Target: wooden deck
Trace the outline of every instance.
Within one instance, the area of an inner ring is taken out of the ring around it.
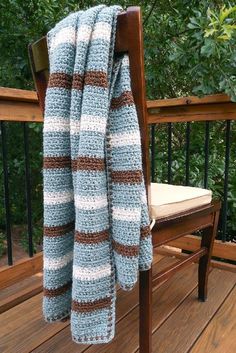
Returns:
[[[202,303],[197,300],[197,264],[192,264],[191,266],[177,273],[174,277],[155,289],[153,296],[153,353],[236,353],[236,273],[215,268],[211,270],[209,280],[209,294],[207,302]],[[38,273],[8,288],[1,290],[0,297],[0,353],[80,353],[84,352],[89,353],[139,353],[138,342],[138,285],[131,293],[119,290],[117,302],[117,321],[115,338],[108,344],[89,346],[76,344],[71,339],[69,322],[48,324],[44,321],[41,310],[42,298],[42,273]],[[154,273],[176,260],[171,257],[164,257],[160,255],[155,255]]]

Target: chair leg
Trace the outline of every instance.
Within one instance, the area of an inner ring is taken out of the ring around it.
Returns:
[[[139,353],[152,353],[152,268],[146,271],[140,271],[139,275]]]
[[[208,279],[210,264],[214,242],[214,240],[216,236],[218,225],[219,215],[219,211],[216,211],[214,215],[214,220],[213,225],[203,230],[202,240],[201,243],[201,247],[206,247],[208,251],[206,255],[202,256],[199,260],[198,275],[198,299],[203,302],[207,300],[207,289]]]

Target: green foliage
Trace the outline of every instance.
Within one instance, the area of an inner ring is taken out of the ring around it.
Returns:
[[[33,253],[37,253],[38,249],[42,249],[41,248],[43,241],[43,227],[42,220],[41,222],[37,222],[39,223],[33,228],[33,232],[32,236],[33,240]],[[29,247],[29,240],[27,230],[26,228],[22,233],[21,235],[21,239],[20,243],[21,243],[23,249],[27,252]]]
[[[0,232],[0,257],[4,255],[6,252],[7,248],[6,246],[6,242],[4,233]]]
[[[232,100],[236,100],[236,7],[231,6],[229,2],[226,6],[221,0],[216,3],[208,1],[202,1],[198,2],[194,1],[169,1],[169,6],[163,6],[159,5],[159,12],[155,12],[151,18],[146,29],[147,67],[150,85],[148,91],[151,98],[161,97],[161,98],[181,96],[194,94],[199,96],[221,92],[225,92],[231,96]],[[153,55],[148,55],[150,49]]]
[[[199,1],[193,0],[181,0],[167,1],[161,0],[152,2],[144,1],[133,1],[133,5],[138,5],[142,7],[144,22],[145,58],[148,96],[152,98],[158,98],[175,97],[194,94],[202,95],[220,92],[225,92],[231,96],[234,101],[236,97],[236,75],[236,7],[229,2],[219,0],[215,2],[204,0]],[[27,48],[28,44],[46,34],[49,29],[57,22],[71,12],[82,9],[102,3],[107,4],[116,4],[117,0],[107,1],[48,0],[6,0],[0,4],[2,17],[0,49],[1,53],[0,60],[0,85],[20,88],[33,89],[32,77],[28,61]],[[131,3],[125,0],[119,2],[124,8]]]

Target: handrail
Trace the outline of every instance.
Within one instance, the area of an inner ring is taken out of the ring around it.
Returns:
[[[217,94],[199,98],[194,96],[179,98],[147,101],[148,119],[148,124],[171,123],[179,122],[202,121],[236,120],[236,103],[231,101],[229,96],[222,94]]]
[[[236,120],[236,104],[230,100],[230,97],[224,94],[218,94],[214,95],[211,95],[200,98],[194,96],[170,99],[152,100],[147,100],[148,120],[148,124],[153,124],[177,122],[200,121],[234,120]],[[35,91],[26,90],[2,87],[0,87],[0,99],[1,103],[0,112],[0,120],[5,121],[16,121],[39,122],[43,122],[43,118],[39,108],[37,95]]]
[[[35,91],[24,90],[11,88],[0,87],[0,121],[4,121],[27,122],[43,122],[43,118],[39,106],[37,95]]]

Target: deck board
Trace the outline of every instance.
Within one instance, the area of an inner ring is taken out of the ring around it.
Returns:
[[[50,339],[49,339],[33,351],[35,353],[55,352],[59,353],[63,353],[67,351],[71,353],[81,353],[90,346],[77,344],[71,340],[70,326],[68,325],[66,328],[56,334]],[[131,292],[123,291],[119,291],[117,297],[117,310],[116,315],[117,323],[122,322],[124,317],[136,307],[138,306],[138,285]],[[168,265],[172,261],[177,261],[175,260],[171,260],[167,258],[161,259],[160,256],[155,258],[155,264],[153,269],[154,273],[162,269]],[[96,344],[97,349],[98,351],[98,347]]]
[[[192,264],[191,266],[180,271],[173,277],[154,290],[153,297],[153,353],[215,353],[224,352],[235,353],[236,310],[235,303],[236,291],[233,287],[236,280],[235,274],[217,269],[212,269],[209,279],[209,298],[207,302],[201,304],[197,299],[197,264]],[[11,308],[5,307],[6,311],[0,315],[0,353],[63,353],[67,352],[74,353],[121,353],[139,353],[138,344],[138,285],[130,292],[119,290],[117,297],[116,331],[114,339],[110,343],[89,346],[77,344],[71,340],[70,326],[69,321],[64,322],[46,323],[42,316],[42,292],[37,294],[32,290],[38,286],[37,282],[32,276],[32,283],[28,280],[20,284],[18,292],[14,293],[17,289],[17,285],[10,287],[8,291],[10,305],[16,305]],[[177,260],[169,257],[164,258],[159,255],[155,255],[154,274]],[[7,303],[7,291],[0,294],[0,308],[2,303]],[[17,293],[21,299],[17,300]]]
[[[208,353],[220,353],[224,352],[231,353],[236,353],[236,286],[232,291],[218,311],[202,334],[194,345],[190,352],[191,353],[197,353],[201,352]]]
[[[153,351],[156,352],[175,353],[187,353],[191,347],[196,338],[200,336],[202,332],[225,299],[229,294],[235,284],[235,275],[229,272],[223,272],[220,270],[214,270],[210,273],[209,278],[208,301],[203,303],[197,300],[197,289],[192,293],[186,299],[166,322],[162,326],[159,330],[154,333],[153,338]]]
[[[1,289],[0,294],[0,314],[22,302],[41,292],[43,287],[43,277],[42,273],[38,273],[24,279],[20,282],[3,289]]]

